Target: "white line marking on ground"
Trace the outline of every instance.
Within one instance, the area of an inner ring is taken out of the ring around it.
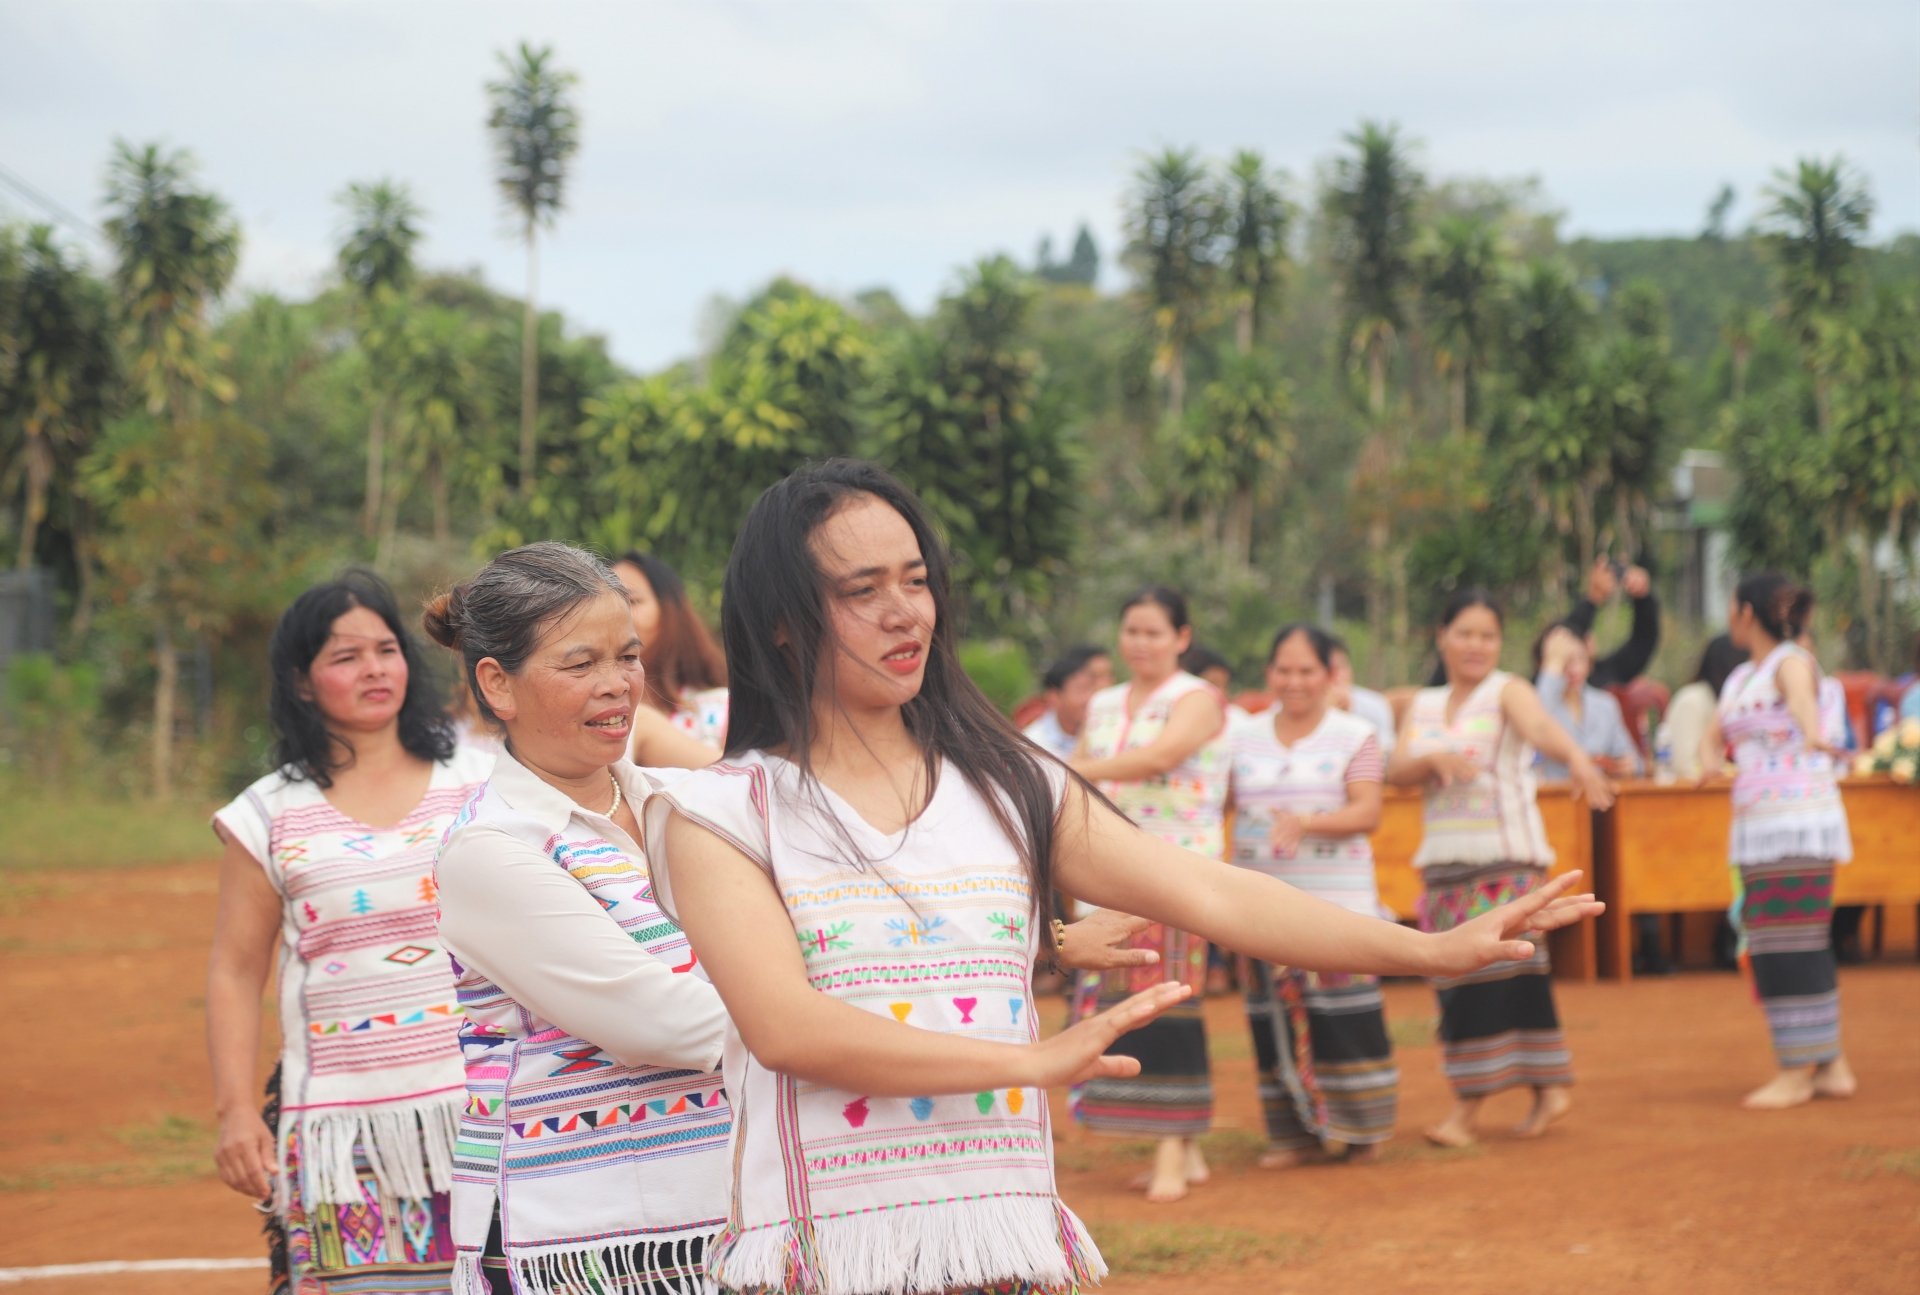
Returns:
[[[135,1261],[110,1261],[17,1268],[0,1268],[0,1284],[10,1284],[33,1280],[65,1277],[160,1272],[196,1272],[260,1268],[268,1266],[265,1259],[170,1259]]]

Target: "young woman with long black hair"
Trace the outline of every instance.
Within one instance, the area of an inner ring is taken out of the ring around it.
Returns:
[[[723,1070],[735,1110],[733,1191],[726,1228],[709,1252],[708,1274],[722,1289],[826,1295],[942,1295],[956,1291],[1062,1292],[1098,1279],[1105,1265],[1056,1192],[1044,1089],[1097,1076],[1135,1073],[1137,1060],[1104,1055],[1116,1037],[1188,997],[1186,986],[1162,985],[1041,1041],[1028,983],[1054,884],[1081,900],[1178,926],[1268,960],[1328,970],[1453,975],[1531,950],[1520,935],[1572,922],[1600,908],[1563,879],[1438,937],[1342,911],[1276,881],[1153,839],[1009,725],[958,667],[947,558],[917,498],[872,464],[835,460],[799,471],[763,494],[745,521],[729,562],[722,616],[734,698],[726,759],[657,793],[646,806],[657,894],[683,925],[734,1021]]]

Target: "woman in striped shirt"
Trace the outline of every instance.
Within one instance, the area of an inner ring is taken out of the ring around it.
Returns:
[[[1317,627],[1297,623],[1281,629],[1273,641],[1266,678],[1277,708],[1233,720],[1230,735],[1233,863],[1280,879],[1353,913],[1381,915],[1369,834],[1381,816],[1383,764],[1378,740],[1369,721],[1331,706],[1334,640]],[[1276,1169],[1329,1155],[1353,1162],[1373,1159],[1392,1132],[1397,1106],[1398,1073],[1386,1029],[1378,976],[1323,973],[1254,961],[1246,999],[1270,1146],[1258,1163]]]

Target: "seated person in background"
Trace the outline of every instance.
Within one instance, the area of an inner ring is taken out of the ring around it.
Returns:
[[[1638,752],[1626,727],[1617,701],[1607,692],[1590,684],[1591,656],[1585,640],[1563,623],[1549,627],[1534,645],[1535,685],[1545,709],[1606,774],[1616,777],[1634,777],[1642,770]],[[1536,767],[1542,781],[1565,781],[1571,776],[1567,767],[1541,754]]]
[[[1332,653],[1330,670],[1332,677],[1330,700],[1332,705],[1369,722],[1375,730],[1383,760],[1392,754],[1397,729],[1397,725],[1392,705],[1384,694],[1357,684],[1351,654],[1346,644],[1338,636],[1330,635]]]
[[[1112,659],[1104,649],[1081,644],[1070,649],[1048,667],[1041,681],[1048,710],[1024,730],[1024,735],[1061,760],[1067,760],[1074,754],[1092,695],[1113,683]]]
[[[1232,676],[1230,664],[1221,654],[1209,648],[1197,644],[1190,647],[1179,659],[1179,668],[1204,680],[1225,694],[1231,692]]]
[[[1899,714],[1901,719],[1920,719],[1920,635],[1917,634],[1914,647],[1913,672],[1908,678],[1907,688],[1901,700]]]
[[[1656,745],[1668,751],[1671,771],[1681,781],[1695,781],[1701,774],[1699,751],[1702,739],[1714,717],[1719,694],[1734,669],[1747,660],[1747,653],[1735,645],[1726,633],[1711,638],[1705,647],[1694,679],[1674,692],[1660,725]]]
[[[1648,571],[1639,566],[1628,567],[1617,575],[1613,561],[1602,558],[1588,573],[1585,596],[1577,600],[1562,624],[1584,640],[1592,664],[1588,680],[1596,689],[1628,684],[1645,672],[1657,648],[1660,635],[1660,614]],[[1632,604],[1632,621],[1628,641],[1605,657],[1596,654],[1592,630],[1600,608],[1617,592],[1624,592]]]

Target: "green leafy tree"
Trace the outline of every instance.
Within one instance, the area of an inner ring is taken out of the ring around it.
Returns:
[[[73,543],[84,543],[85,519],[72,494],[76,466],[95,441],[110,411],[117,378],[107,295],[103,284],[83,269],[58,243],[50,226],[35,225],[16,243],[11,231],[0,231],[0,396],[0,445],[10,466],[0,477],[9,496],[18,490],[20,525],[14,564],[22,571],[34,565],[43,533],[55,508],[66,516],[53,518]]]
[[[1625,285],[1611,303],[1620,328],[1594,364],[1594,415],[1603,424],[1598,434],[1607,451],[1605,486],[1611,498],[1612,528],[1616,545],[1626,554],[1637,554],[1647,549],[1654,501],[1676,448],[1674,399],[1679,375],[1672,359],[1666,299],[1656,285],[1641,280]]]
[[[1832,369],[1822,335],[1845,311],[1857,289],[1859,277],[1859,244],[1866,234],[1874,205],[1868,191],[1839,157],[1829,162],[1803,158],[1793,172],[1778,171],[1766,192],[1768,203],[1763,219],[1778,275],[1781,314],[1800,342],[1816,387],[1816,417],[1823,435],[1831,427]]]
[[[1882,671],[1906,655],[1882,630],[1888,620],[1877,550],[1884,539],[1910,550],[1920,533],[1920,291],[1879,290],[1848,323],[1833,370],[1837,380],[1833,396],[1831,443],[1833,492],[1832,526],[1838,543],[1846,545],[1857,569],[1863,640],[1870,667]]]
[[[1207,319],[1218,276],[1223,213],[1220,194],[1195,150],[1167,149],[1144,160],[1137,169],[1125,211],[1126,248],[1123,259],[1135,275],[1154,339],[1154,372],[1165,381],[1165,413],[1178,420],[1185,407],[1188,348]]]
[[[1036,638],[1035,619],[1066,572],[1075,537],[1078,462],[1057,401],[1049,396],[1030,334],[1036,288],[1011,261],[999,256],[975,264],[941,303],[930,326],[899,339],[883,363],[874,400],[871,452],[915,486],[946,530],[961,562],[956,576],[981,627]]]
[[[1746,399],[1747,382],[1756,346],[1767,326],[1767,313],[1761,308],[1750,306],[1736,306],[1726,310],[1721,328],[1721,336],[1729,354],[1731,383],[1728,396],[1736,404]]]
[[[1418,201],[1423,183],[1396,128],[1369,122],[1344,138],[1352,151],[1336,159],[1323,190],[1322,207],[1331,242],[1331,257],[1339,285],[1347,353],[1365,372],[1368,416],[1372,424],[1356,465],[1358,497],[1366,508],[1370,577],[1368,592],[1370,634],[1376,644],[1405,644],[1409,633],[1404,566],[1389,562],[1395,484],[1402,456],[1399,438],[1388,422],[1387,377],[1390,354],[1406,324],[1408,300],[1415,280],[1412,257]],[[1392,666],[1388,652],[1376,652],[1373,667],[1377,683]],[[1389,628],[1389,606],[1396,624]]]
[[[1444,217],[1415,242],[1414,261],[1435,369],[1448,381],[1448,428],[1456,440],[1465,434],[1471,422],[1475,375],[1485,361],[1497,328],[1505,275],[1504,255],[1495,226],[1466,216]]]
[[[400,322],[398,304],[414,279],[413,252],[420,238],[421,211],[404,185],[385,180],[350,185],[337,199],[346,213],[346,226],[336,261],[342,277],[356,297],[360,343],[369,361],[365,370],[369,379],[366,478],[362,516],[363,533],[372,537],[382,517],[387,422],[391,415],[392,396],[387,376],[393,367]]]
[[[498,55],[502,77],[486,86],[490,106],[488,126],[493,135],[497,162],[496,183],[511,213],[519,222],[527,259],[527,284],[522,325],[520,396],[519,491],[524,498],[534,490],[539,402],[537,278],[537,232],[551,226],[564,205],[568,168],[579,145],[579,119],[570,94],[578,78],[554,66],[551,47],[535,48],[523,41],[513,55]]]
[[[434,541],[444,543],[452,538],[451,482],[465,460],[486,450],[485,430],[493,421],[496,409],[495,390],[487,364],[490,336],[485,325],[446,308],[423,306],[409,311],[399,328],[393,391],[401,455],[410,483],[426,485]],[[399,508],[407,492],[405,484],[390,491],[381,528],[383,558],[391,553]]]
[[[1178,446],[1178,469],[1185,479],[1188,493],[1212,520],[1205,529],[1216,536],[1222,552],[1241,565],[1252,565],[1255,512],[1273,502],[1296,442],[1291,426],[1292,388],[1263,356],[1231,356],[1218,376],[1203,387],[1199,403],[1186,420]]]
[[[211,597],[189,577],[207,575],[204,564],[180,552],[182,542],[204,548],[208,536],[237,536],[239,527],[191,527],[192,508],[184,509],[169,538],[156,534],[158,513],[192,493],[196,483],[181,476],[183,468],[221,481],[205,486],[210,499],[245,482],[242,472],[205,450],[229,430],[237,442],[247,433],[206,415],[204,398],[231,399],[233,383],[217,373],[208,334],[210,309],[232,278],[239,255],[239,232],[220,198],[192,187],[192,162],[186,154],[118,144],[108,174],[106,232],[117,253],[113,273],[129,375],[149,417],[127,423],[102,462],[92,499],[118,528],[109,541],[110,565],[120,568],[121,586],[147,604],[153,628],[156,672],[152,742],[153,785],[161,796],[171,793],[178,666],[175,631],[205,626]]]
[[[1236,321],[1236,344],[1241,355],[1249,355],[1260,335],[1264,315],[1276,306],[1288,260],[1287,239],[1291,213],[1277,174],[1270,172],[1263,157],[1256,151],[1244,150],[1236,154],[1228,166],[1222,207],[1225,241],[1225,281]]]

